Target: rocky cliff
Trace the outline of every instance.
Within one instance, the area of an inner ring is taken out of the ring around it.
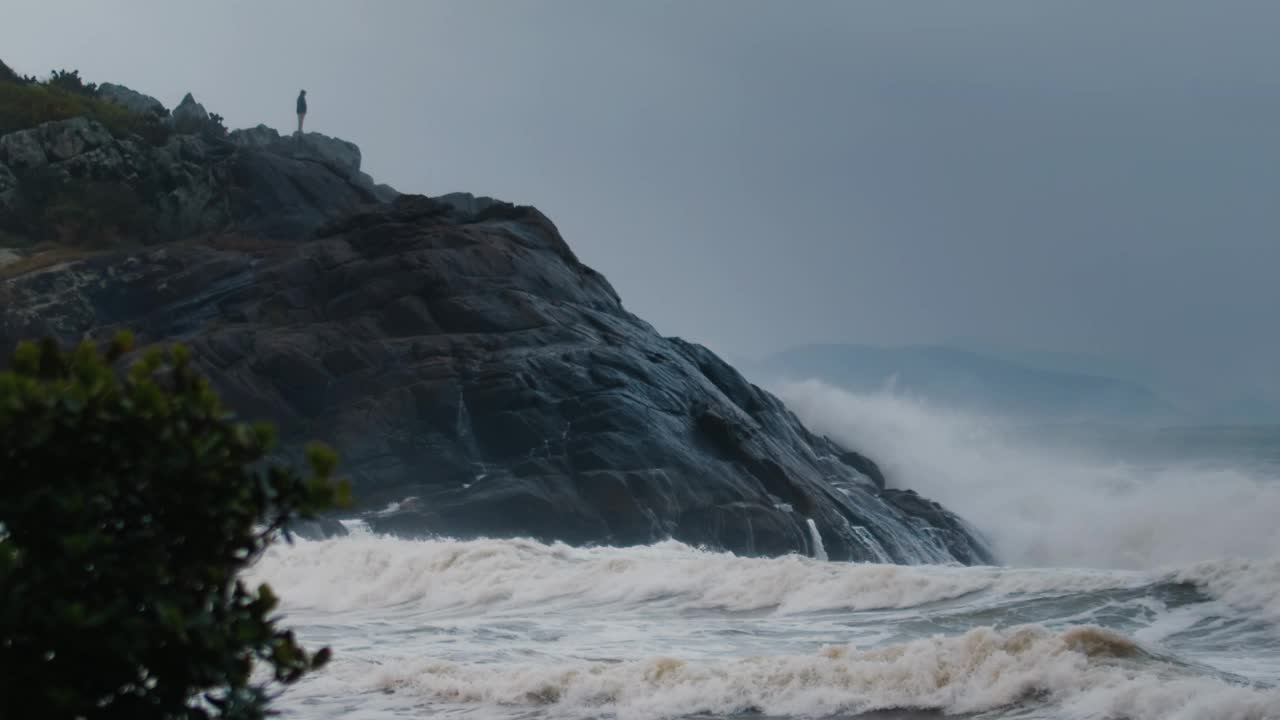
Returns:
[[[50,122],[0,136],[0,230],[27,235],[32,225],[53,225],[51,239],[87,245],[118,245],[123,243],[66,236],[65,226],[84,220],[84,212],[97,213],[94,231],[105,235],[121,231],[137,244],[156,244],[206,233],[235,231],[262,237],[305,238],[320,224],[362,204],[390,200],[399,193],[361,172],[361,153],[354,144],[315,133],[285,137],[264,126],[227,133],[181,131],[182,127],[210,128],[210,114],[189,95],[174,112],[163,140],[116,136],[100,123],[81,117]],[[121,86],[107,85],[112,100],[160,114],[158,102]],[[50,211],[74,203],[82,213],[78,216],[60,215],[49,221]],[[127,218],[111,212],[127,204]]]
[[[69,120],[0,137],[0,161],[14,179],[8,192],[21,193],[21,178],[33,168],[163,186],[149,200],[166,224],[151,246],[41,255],[29,251],[0,273],[0,353],[22,338],[51,334],[68,342],[131,327],[143,342],[189,343],[227,402],[244,416],[276,421],[290,450],[315,437],[337,446],[369,522],[376,530],[405,534],[526,536],[577,543],[635,544],[669,537],[748,554],[799,553],[841,559],[905,562],[985,562],[991,557],[960,519],[909,491],[887,489],[873,462],[810,432],[781,404],[701,346],[662,336],[625,309],[604,277],[580,263],[551,222],[538,211],[462,194],[437,199],[399,195],[362,175],[356,146],[315,136],[285,139],[262,127],[215,140],[179,134],[159,148],[111,137],[84,120]]]

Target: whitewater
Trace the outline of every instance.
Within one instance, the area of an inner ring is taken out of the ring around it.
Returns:
[[[635,548],[579,548],[521,540],[406,540],[370,534],[356,521],[348,538],[276,544],[255,566],[248,580],[269,582],[285,602],[284,618],[306,644],[332,646],[333,663],[284,692],[276,704],[286,718],[619,718],[864,718],[910,720],[929,717],[1280,720],[1280,471],[1267,450],[1216,457],[1127,458],[1026,441],[998,421],[945,411],[891,394],[854,396],[812,382],[778,387],[778,392],[810,427],[877,457],[893,482],[918,489],[958,511],[986,534],[1006,565],[998,567],[920,566],[838,563],[810,557],[742,558],[670,542]]]

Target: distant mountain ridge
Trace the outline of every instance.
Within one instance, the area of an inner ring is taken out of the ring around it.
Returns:
[[[888,388],[946,406],[1039,418],[1068,419],[1105,417],[1112,418],[1159,418],[1173,413],[1171,406],[1150,389],[1136,382],[1101,376],[1045,369],[942,346],[877,347],[853,344],[811,344],[790,349],[767,357],[757,369],[768,375],[793,379],[817,379],[854,392],[873,392]]]

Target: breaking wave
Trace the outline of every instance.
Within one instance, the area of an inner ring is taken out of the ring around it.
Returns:
[[[781,615],[834,610],[855,611],[915,607],[982,593],[996,596],[1077,594],[1175,584],[1193,585],[1207,595],[1244,610],[1259,610],[1280,619],[1280,560],[1205,562],[1179,569],[1143,572],[1088,570],[830,563],[794,555],[777,558],[748,558],[693,548],[674,541],[633,548],[581,548],[523,540],[410,540],[366,534],[337,539],[276,545],[257,563],[249,579],[267,580],[294,605],[332,612],[410,605],[421,611],[462,610],[577,605],[741,612],[766,610]]]
[[[1280,479],[1240,469],[1204,467],[1185,463],[1158,466],[1109,461],[1076,451],[1058,451],[1012,439],[1011,429],[1000,420],[942,408],[890,393],[854,394],[814,381],[784,384],[776,391],[808,426],[876,459],[894,486],[914,489],[962,515],[990,538],[1001,561],[1019,565],[1149,569],[1231,557],[1262,559],[1280,557]]]
[[[579,548],[520,539],[408,540],[357,531],[345,538],[274,545],[252,568],[249,581],[269,581],[285,602],[284,611],[304,641],[333,645],[335,659],[324,671],[307,677],[281,698],[286,717],[362,720],[431,716],[523,720],[669,720],[687,717],[845,717],[888,710],[904,717],[963,714],[985,719],[1280,720],[1280,525],[1280,485],[1246,472],[1175,466],[1138,467],[1017,445],[983,419],[942,412],[893,397],[858,397],[805,382],[782,392],[810,425],[878,459],[896,484],[913,487],[957,510],[992,539],[1008,567],[910,566],[826,562],[809,557],[745,558],[668,541],[648,546]]]
[[[319,542],[299,541],[294,547],[276,545],[254,570],[295,602],[331,611],[412,604],[423,610],[474,609],[492,606],[526,607],[554,603],[625,606],[658,604],[687,610],[710,609],[733,611],[774,610],[783,614],[835,609],[862,610],[916,606],[987,590],[1003,593],[1073,592],[1143,586],[1151,579],[1135,574],[835,563],[793,555],[773,559],[747,558],[696,549],[674,541],[636,548],[576,548],[527,540],[406,540],[385,536],[365,535]]]
[[[1226,561],[1155,571],[906,566],[822,562],[806,557],[744,558],[668,542],[633,548],[576,548],[527,540],[409,540],[358,533],[349,537],[274,546],[254,567],[250,580],[267,580],[287,602],[286,612],[308,637],[336,644],[334,664],[287,694],[286,707],[309,708],[294,717],[348,717],[357,705],[367,718],[446,714],[465,717],[666,719],[701,714],[812,717],[898,709],[975,713],[991,710],[1008,717],[1046,717],[1025,708],[1051,709],[1051,718],[1280,720],[1280,690],[1258,683],[1272,672],[1280,609],[1280,561]],[[1209,632],[1208,644],[1249,649],[1215,671],[1178,639],[1191,627]],[[1254,611],[1272,619],[1259,629]]]
[[[1050,705],[1068,717],[1125,718],[1132,720],[1264,720],[1280,718],[1280,692],[1190,674],[1173,665],[1148,659],[1142,649],[1127,638],[1101,628],[1081,627],[1059,632],[1031,625],[1000,629],[982,626],[958,636],[929,638],[868,650],[834,644],[807,655],[763,656],[695,662],[663,657],[617,662],[556,662],[480,664],[417,660],[377,666],[354,662],[339,670],[352,694],[398,694],[400,701],[483,707],[485,716],[503,715],[527,717],[530,708],[558,717],[580,718],[610,716],[625,720],[653,720],[702,714],[819,717],[895,709],[935,710],[947,713],[973,713],[1030,703]]]

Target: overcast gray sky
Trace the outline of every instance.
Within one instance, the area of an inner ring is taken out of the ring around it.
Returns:
[[[6,8],[0,31],[0,56],[20,71],[43,74],[55,67],[79,68],[89,80],[119,82],[156,96],[172,108],[187,90],[235,127],[264,123],[289,129],[297,89],[309,90],[308,128],[359,143],[369,172],[403,191],[436,194],[459,189],[539,206],[553,219],[582,258],[610,277],[629,307],[667,333],[701,340],[732,357],[748,357],[812,340],[889,344],[948,342],[1095,355],[1147,369],[1149,379],[1204,404],[1233,405],[1252,398],[1280,402],[1280,141],[1280,3],[1244,0],[875,2],[528,0],[221,2],[62,0]]]

